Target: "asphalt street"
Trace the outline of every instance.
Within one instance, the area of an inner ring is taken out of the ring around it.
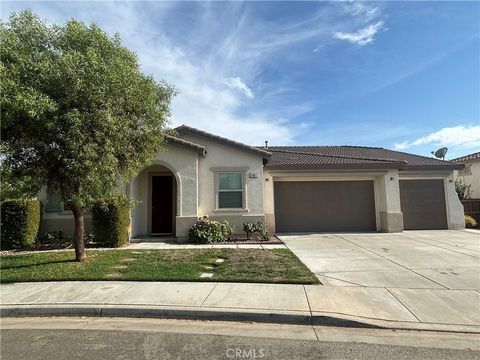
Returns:
[[[161,332],[134,330],[125,330],[49,329],[1,329],[1,360],[40,360],[85,359],[92,360],[127,359],[131,360],[142,359],[148,360],[159,359],[209,359],[270,359],[274,360],[289,359],[356,359],[360,360],[385,359],[456,359],[461,360],[480,359],[480,352],[467,349],[434,348],[390,345],[367,343],[281,339],[271,338]]]

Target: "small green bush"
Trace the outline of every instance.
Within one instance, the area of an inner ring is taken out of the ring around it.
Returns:
[[[478,224],[476,220],[472,217],[467,215],[465,215],[465,223],[467,228],[475,228]]]
[[[259,238],[263,241],[268,241],[271,239],[271,235],[263,222],[259,221],[255,223],[248,223],[248,222],[243,224],[243,230],[246,235],[248,241],[252,235],[257,234]]]
[[[189,237],[190,241],[198,243],[220,242],[229,238],[233,234],[234,230],[234,226],[230,225],[226,220],[221,223],[217,221],[209,220],[207,216],[199,218],[197,222],[189,229]]]
[[[6,200],[1,203],[1,250],[25,248],[31,247],[37,239],[41,222],[42,208],[42,203],[38,200],[23,200],[16,199],[12,200]]]
[[[91,206],[93,236],[96,242],[102,243],[105,247],[120,247],[128,243],[130,226],[130,217],[129,213],[130,207],[126,201],[98,200]]]

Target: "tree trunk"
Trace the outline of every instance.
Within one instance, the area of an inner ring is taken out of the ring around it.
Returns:
[[[75,204],[70,204],[70,208],[71,208],[74,216],[75,226],[74,240],[73,241],[75,250],[76,260],[78,262],[84,261],[87,257],[85,252],[84,239],[84,231],[85,233],[84,224],[84,210],[82,207]]]

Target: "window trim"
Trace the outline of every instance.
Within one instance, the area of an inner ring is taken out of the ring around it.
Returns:
[[[249,168],[214,168],[210,170],[214,171],[214,212],[248,212],[247,206],[246,185],[246,175],[245,175]],[[241,175],[241,179],[242,183],[241,190],[219,190],[219,173],[238,173]],[[242,207],[238,208],[219,208],[219,193],[222,192],[242,192]]]

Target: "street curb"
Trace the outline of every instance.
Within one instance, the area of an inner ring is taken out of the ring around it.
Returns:
[[[332,314],[313,315],[307,312],[278,312],[244,309],[227,309],[209,308],[205,309],[169,306],[123,305],[91,304],[87,305],[69,304],[56,304],[52,305],[38,304],[22,304],[0,305],[0,317],[102,317],[153,318],[220,321],[270,323],[297,325],[330,326],[335,327],[380,329],[425,331],[480,334],[480,326],[437,324],[413,323],[371,319],[361,319],[341,314],[336,315]]]
[[[141,306],[129,307],[131,306],[105,305],[81,305],[65,306],[51,305],[47,306],[43,305],[2,305],[0,308],[0,317],[20,317],[65,316],[109,317],[155,318],[186,319],[195,320],[228,321],[235,321],[308,325],[312,325],[312,320],[311,316],[306,314],[278,313],[255,311],[234,311],[176,308]]]

